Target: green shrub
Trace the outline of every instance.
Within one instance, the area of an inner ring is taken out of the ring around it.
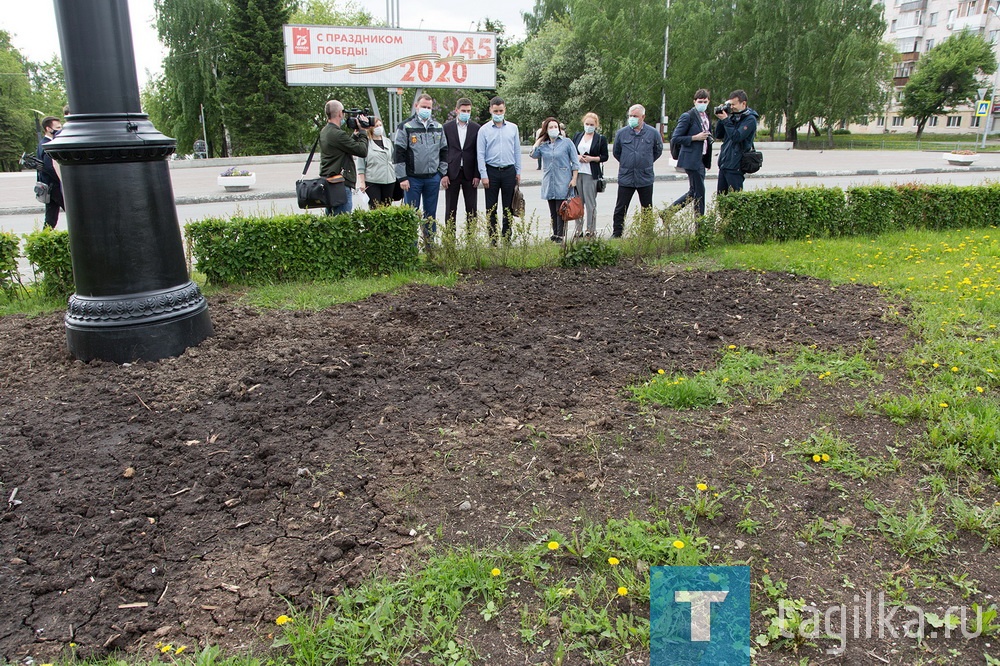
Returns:
[[[17,263],[17,259],[19,255],[19,240],[16,234],[6,232],[0,232],[0,288],[9,300],[16,295],[21,283]]]
[[[68,232],[46,228],[24,236],[25,240],[24,256],[30,261],[36,272],[43,274],[38,286],[43,295],[57,297],[67,297],[74,292],[74,281]]]
[[[606,241],[599,238],[595,238],[567,243],[560,252],[559,265],[565,268],[572,268],[581,266],[598,267],[617,265],[621,258],[622,254],[618,248],[611,245]]]
[[[897,187],[880,185],[854,187],[847,190],[847,206],[848,210],[842,235],[876,235],[887,232],[900,230],[900,221],[895,217],[899,202]]]
[[[249,284],[293,280],[335,279],[411,269],[417,265],[416,234],[420,216],[412,209],[405,206],[326,217],[305,214],[258,217],[213,218],[187,224],[185,234],[197,268],[205,274],[208,281],[217,284]]]
[[[730,193],[716,197],[716,207],[721,223],[719,231],[727,243],[755,243],[793,240],[807,237],[839,234],[845,220],[845,197],[841,188],[781,188],[773,187],[768,189]]]

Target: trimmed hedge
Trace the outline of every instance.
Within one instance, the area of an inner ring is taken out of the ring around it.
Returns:
[[[205,274],[208,281],[217,284],[249,284],[279,281],[334,279],[413,269],[418,263],[417,233],[420,215],[410,207],[390,207],[376,210],[359,210],[352,213],[329,217],[306,214],[259,217],[214,218],[190,223],[185,227],[185,235],[198,270]]]
[[[45,229],[25,235],[24,255],[42,275],[38,286],[43,295],[57,297],[67,297],[72,294],[75,288],[68,232]]]
[[[1000,184],[972,186],[903,184],[894,186],[861,186],[848,189],[846,193],[839,188],[773,188],[720,195],[715,202],[719,218],[719,232],[726,243],[757,243],[817,237],[868,235],[907,229],[940,230],[958,228],[981,228],[996,225],[1000,219]]]

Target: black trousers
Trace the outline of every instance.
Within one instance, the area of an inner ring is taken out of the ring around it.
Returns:
[[[638,192],[640,205],[643,208],[652,208],[652,199],[653,185],[638,187],[630,187],[619,184],[618,187],[616,203],[613,215],[613,237],[619,238],[623,235],[625,217],[627,212],[628,207],[634,194]]]
[[[445,214],[446,226],[453,228],[456,222],[459,195],[462,194],[464,199],[466,215],[466,225],[468,226],[470,220],[477,216],[477,192],[471,180],[466,177],[463,171],[459,171],[458,177],[450,182],[448,187],[445,191]]]
[[[64,202],[61,189],[51,190],[51,195],[49,203],[45,204],[45,212],[44,225],[45,227],[54,229],[58,222],[60,209],[64,209]]]
[[[705,170],[700,170],[685,169],[689,180],[689,190],[679,198],[672,203],[676,206],[683,206],[690,200],[694,200],[699,215],[704,215],[705,211],[705,198],[706,194],[705,183]]]
[[[491,238],[496,238],[497,216],[498,199],[502,206],[502,233],[504,238],[511,239],[511,219],[513,215],[511,211],[514,191],[516,184],[516,169],[514,165],[501,168],[487,165],[487,176],[489,180],[489,187],[485,192],[485,201],[489,219],[489,233]]]
[[[745,174],[738,170],[720,169],[718,181],[718,193],[723,193],[729,191],[742,191],[744,184]]]
[[[369,199],[369,205],[370,209],[391,206],[393,202],[392,195],[396,183],[374,183],[366,181],[365,193]]]
[[[552,229],[553,240],[562,240],[564,236],[564,222],[559,213],[559,208],[564,200],[548,200]]]

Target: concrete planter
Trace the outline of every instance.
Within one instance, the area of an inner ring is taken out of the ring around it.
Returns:
[[[950,153],[945,153],[943,156],[946,161],[952,165],[965,166],[969,166],[978,158],[978,154],[965,155]]]
[[[218,176],[217,181],[220,186],[224,187],[226,191],[231,192],[247,191],[255,184],[256,180],[255,172],[245,176]]]

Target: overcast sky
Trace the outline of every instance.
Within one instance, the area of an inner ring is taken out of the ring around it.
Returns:
[[[487,17],[500,21],[505,25],[507,37],[522,38],[525,31],[520,11],[530,11],[534,4],[533,0],[506,0],[484,9],[488,3],[459,0],[399,0],[400,27],[406,29],[469,31],[475,29],[475,24]],[[17,0],[0,0],[3,10],[0,14],[0,28],[11,34],[13,43],[29,61],[43,62],[60,53],[53,0],[35,0],[28,2]],[[137,68],[140,86],[148,79],[147,72],[159,73],[164,50],[157,39],[154,25],[153,0],[128,0]],[[386,19],[386,0],[354,0],[356,5],[369,11],[378,20]],[[343,6],[345,1],[339,0],[338,5]]]

